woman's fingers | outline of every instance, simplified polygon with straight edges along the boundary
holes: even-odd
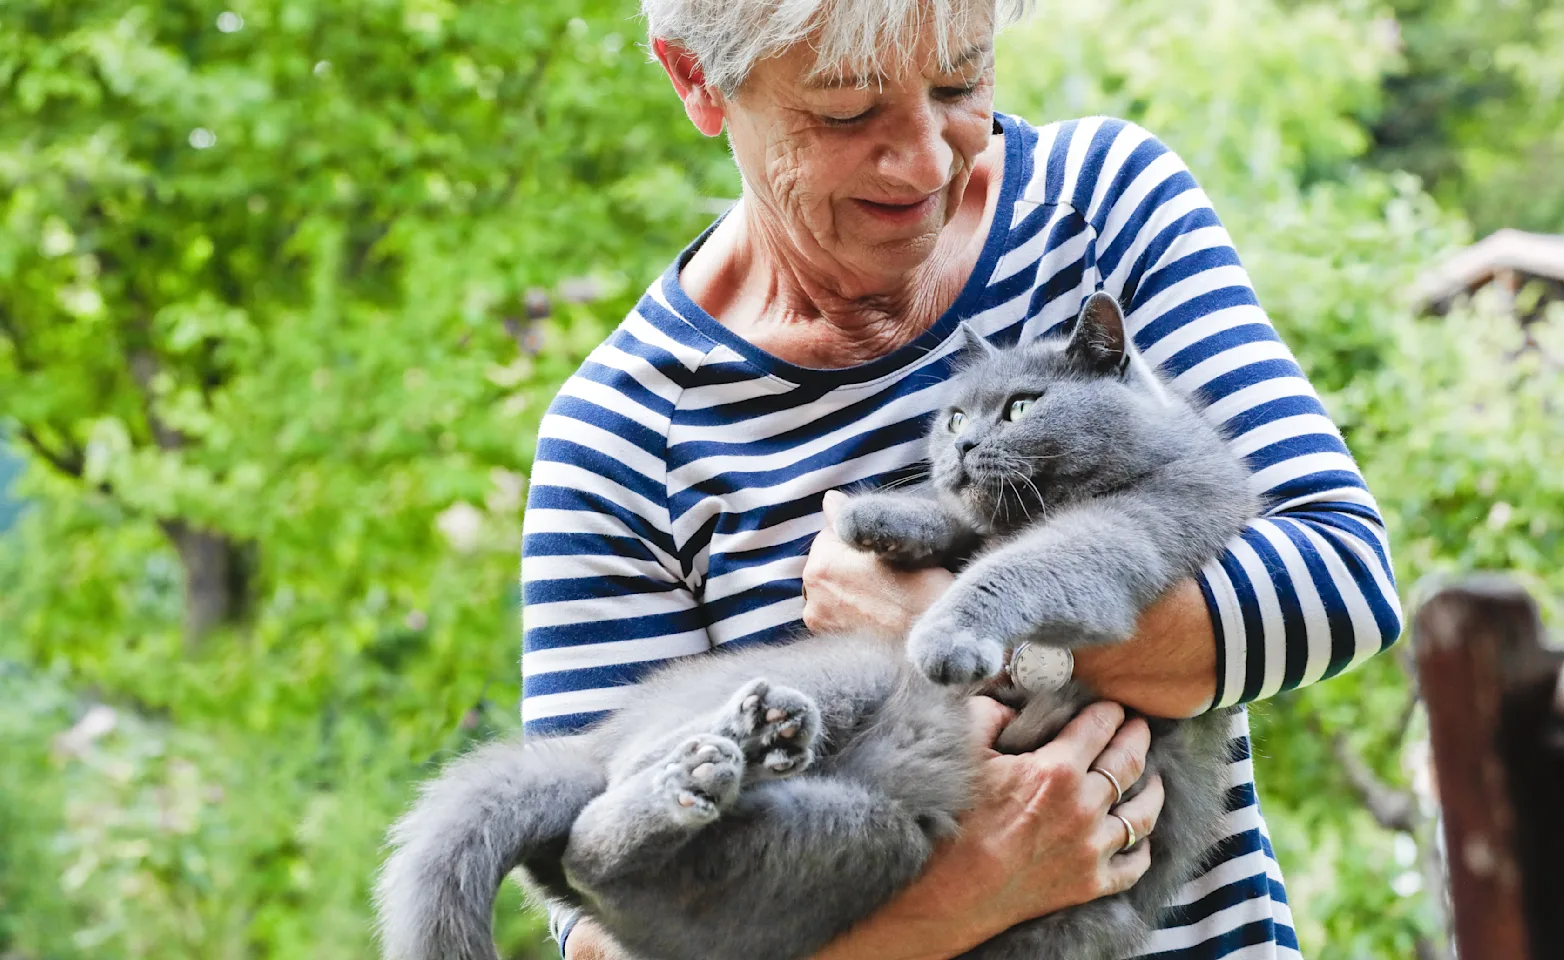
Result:
[[[1101,822],[1098,829],[1098,840],[1106,861],[1135,854],[1135,850],[1128,847],[1129,838],[1125,820],[1134,832],[1134,840],[1137,846],[1145,846],[1139,842],[1153,833],[1165,799],[1165,792],[1159,775],[1154,775],[1147,782],[1143,790],[1134,797],[1115,807]]]
[[[987,696],[974,696],[968,699],[969,714],[972,722],[972,733],[974,746],[980,750],[992,750],[993,745],[1004,728],[1017,714],[1014,710]]]
[[[1083,775],[1090,765],[1107,747],[1119,730],[1125,716],[1123,706],[1109,701],[1100,701],[1085,708],[1061,730],[1055,738],[1034,752],[1039,755],[1048,755],[1049,760],[1063,763]],[[1094,781],[1104,779],[1099,777],[1091,777]]]
[[[1147,871],[1151,864],[1151,854],[1149,844],[1137,844],[1131,851],[1111,857],[1100,871],[1100,877],[1098,897],[1111,895],[1123,892],[1131,888]]]
[[[1086,778],[1085,787],[1095,808],[1106,810],[1122,799],[1121,791],[1127,793],[1143,774],[1151,737],[1149,726],[1141,717],[1134,717],[1125,722],[1117,731],[1111,740],[1089,765],[1089,771],[1098,771]]]

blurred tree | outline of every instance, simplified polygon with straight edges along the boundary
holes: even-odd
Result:
[[[107,736],[112,763],[40,750],[0,777],[0,811],[54,804],[63,791],[100,796],[93,814],[64,821],[59,841],[33,848],[65,857],[53,875],[33,861],[0,861],[7,880],[64,894],[91,922],[32,926],[21,955],[203,957],[368,955],[365,895],[383,832],[423,761],[487,727],[514,723],[518,527],[536,420],[552,391],[710,214],[705,196],[735,191],[721,147],[691,130],[641,50],[631,4],[610,0],[448,2],[362,0],[0,0],[0,421],[30,463],[20,487],[35,506],[0,544],[0,655],[45,670],[36,682],[61,682],[178,726],[148,753],[126,723]],[[198,766],[204,797],[190,829],[168,830],[157,805],[182,791],[180,759]],[[13,729],[46,741],[85,707],[36,707],[7,701]],[[30,821],[0,815],[0,848]],[[514,948],[537,929],[511,923],[504,934]]]
[[[1444,202],[1467,213],[1481,235],[1506,226],[1549,232],[1564,232],[1564,90],[1564,9],[1552,0],[1391,0],[1385,27],[1403,50],[1403,66],[1385,79],[1384,108],[1373,124],[1373,162],[1382,168],[1406,170],[1419,175]]]
[[[181,559],[190,636],[239,620],[285,582],[317,579],[323,565],[359,580],[358,594],[377,581],[376,564],[430,551],[429,528],[363,553],[347,526],[381,526],[409,506],[484,497],[493,467],[518,472],[525,462],[525,388],[540,381],[520,344],[546,293],[577,277],[610,294],[644,278],[690,230],[700,194],[683,167],[695,137],[681,136],[640,57],[622,3],[440,3],[164,2],[7,0],[0,56],[0,410],[37,460],[161,530]],[[288,550],[280,543],[303,533],[316,550]]]

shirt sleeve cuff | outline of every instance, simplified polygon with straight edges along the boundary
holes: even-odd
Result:
[[[1241,603],[1230,579],[1223,568],[1222,560],[1207,564],[1196,577],[1209,613],[1216,647],[1215,686],[1212,710],[1242,703],[1248,654],[1245,644],[1246,633]]]
[[[556,905],[549,905],[549,921],[550,933],[557,943],[562,959],[565,955],[566,940],[581,917],[581,913],[579,909]]]

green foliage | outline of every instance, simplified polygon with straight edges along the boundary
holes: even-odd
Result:
[[[34,457],[62,469],[30,474],[27,490],[57,505],[22,534],[36,545],[20,590],[0,602],[20,650],[154,707],[234,718],[258,730],[342,696],[374,700],[385,713],[422,718],[421,740],[473,702],[487,680],[511,684],[514,550],[534,423],[554,387],[700,221],[701,157],[721,158],[671,112],[654,69],[634,48],[621,4],[253,3],[11,3],[0,56],[0,406]],[[179,575],[159,525],[175,519],[258,548],[257,613],[240,640],[218,640],[187,656],[160,586]],[[586,286],[598,302],[557,305],[547,322],[534,322],[550,296]]]
[[[212,958],[259,956],[370,956],[365,906],[373,858],[388,823],[408,800],[405,785],[421,770],[392,753],[369,716],[333,715],[272,740],[230,730],[195,730],[140,719],[128,711],[78,703],[51,678],[11,668],[0,674],[0,734],[19,749],[0,753],[0,828],[7,839],[0,863],[0,948],[49,957]],[[500,938],[513,958],[542,957],[540,919],[521,915],[513,889],[500,908]],[[54,882],[26,883],[34,870]]]
[[[384,829],[424,767],[478,733],[514,725],[516,543],[536,420],[550,395],[654,275],[738,185],[719,143],[698,138],[642,52],[628,0],[248,0],[225,5],[187,0],[0,0],[0,420],[30,467],[16,485],[31,505],[0,543],[0,951],[26,958],[370,956],[366,894]],[[1424,576],[1492,566],[1515,569],[1557,609],[1564,491],[1545,454],[1563,447],[1560,318],[1532,328],[1529,347],[1512,323],[1481,306],[1437,320],[1411,316],[1405,297],[1415,275],[1469,233],[1399,168],[1431,176],[1439,197],[1485,223],[1542,183],[1538,158],[1556,149],[1564,26],[1552,10],[1489,16],[1470,0],[1394,0],[1400,40],[1384,9],[1350,0],[1124,0],[1094,5],[1045,0],[1037,19],[1002,38],[999,106],[1038,122],[1099,112],[1139,121],[1180,151],[1218,204],[1269,310],[1345,430],[1388,516],[1405,597]],[[1396,659],[1382,657],[1357,672],[1256,708],[1259,779],[1307,956],[1399,959],[1437,927],[1436,905],[1406,882],[1429,837],[1393,835],[1374,822],[1341,768],[1345,748],[1393,788],[1418,777],[1421,726]],[[255,564],[244,616],[196,643],[181,628],[185,565],[168,532],[174,522],[213,532]],[[521,917],[513,890],[499,913],[510,956],[544,955],[537,919]],[[1422,131],[1429,161],[1391,152],[1391,129]],[[1440,80],[1447,49],[1471,64]]]
[[[1564,165],[1564,11],[1551,0],[1390,0],[1394,21],[1387,21],[1404,50],[1404,67],[1386,82],[1386,111],[1376,120],[1374,162],[1383,168],[1408,170],[1424,178],[1442,200],[1467,212],[1481,235],[1506,226],[1550,232],[1564,232],[1564,183],[1557,173]]]
[[[609,2],[180,2],[4,0],[0,28],[0,422],[33,465],[19,486],[34,503],[0,552],[0,653],[132,712],[167,719],[150,733],[121,732],[103,762],[28,754],[0,781],[6,902],[55,905],[6,934],[21,956],[369,956],[366,891],[384,830],[423,762],[452,748],[463,719],[515,713],[516,544],[536,421],[554,389],[705,219],[702,196],[735,190],[721,147],[690,130],[642,52],[625,4]],[[213,533],[254,559],[248,617],[193,645],[181,629],[184,565],[168,534],[175,522]],[[0,697],[23,742],[46,744],[75,719],[71,709]],[[189,823],[164,832],[150,811],[174,793],[188,800]],[[535,920],[506,932],[512,947],[538,940]],[[63,798],[92,815],[48,820]],[[60,841],[11,847],[13,831]]]

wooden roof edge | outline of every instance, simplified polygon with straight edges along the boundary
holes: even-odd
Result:
[[[1444,302],[1492,279],[1494,275],[1507,270],[1564,281],[1564,235],[1541,234],[1505,228],[1454,254],[1421,277],[1414,286],[1414,293],[1419,303],[1426,306]]]

